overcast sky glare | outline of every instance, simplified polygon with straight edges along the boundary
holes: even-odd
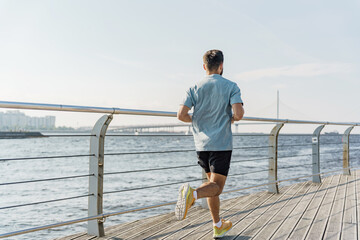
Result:
[[[336,1],[323,0],[273,1],[264,0],[254,1],[199,0],[175,1],[160,0],[144,1],[133,0],[125,1],[94,1],[84,0],[40,1],[0,0],[0,97],[2,101],[15,101],[175,111],[184,96],[185,90],[203,77],[202,56],[209,49],[221,49],[225,56],[223,76],[237,83],[241,90],[247,117],[276,117],[276,90],[280,90],[280,118],[287,118],[334,121],[360,121],[360,43],[360,0]],[[92,125],[102,115],[27,111],[28,116],[57,115],[57,125],[79,126]],[[117,116],[114,121],[116,125],[175,122],[175,119],[161,118]]]

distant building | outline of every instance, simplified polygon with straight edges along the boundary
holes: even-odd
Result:
[[[50,130],[55,128],[55,120],[56,120],[55,116],[35,117],[26,116],[25,114],[19,111],[8,111],[6,112],[0,112],[0,130],[8,130],[6,131],[13,130]]]

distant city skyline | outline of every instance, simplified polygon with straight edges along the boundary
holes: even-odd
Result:
[[[245,117],[276,117],[276,91],[280,89],[280,118],[356,122],[360,122],[360,103],[358,93],[360,86],[360,31],[360,2],[355,0],[343,1],[288,1],[284,0],[270,1],[263,0],[257,1],[214,0],[184,1],[108,1],[78,0],[48,1],[2,0],[0,4],[0,85],[1,100],[27,102],[176,111],[188,88],[203,78],[202,56],[207,49],[222,49],[225,55],[224,77],[236,82],[240,87],[245,105]],[[24,111],[29,116],[43,116],[51,114],[56,116],[58,125],[77,127],[92,126],[101,115],[93,114],[34,111]],[[174,118],[165,118],[130,116],[115,116],[112,125],[179,122]],[[257,126],[243,128],[247,132],[269,132],[269,126]],[[281,131],[296,131],[311,132],[315,126],[289,127]],[[337,128],[341,133],[343,128]]]
[[[19,130],[54,130],[55,128],[56,116],[34,117],[26,116],[24,113],[17,110],[13,110],[13,111],[0,112],[0,130],[12,131]]]

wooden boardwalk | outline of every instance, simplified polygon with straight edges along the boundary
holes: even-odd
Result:
[[[266,192],[261,192],[223,201],[221,207],[221,217],[233,221],[233,227],[223,239],[318,239],[359,239],[360,189],[360,170],[352,172],[352,176],[342,175],[337,175],[324,178],[322,184],[316,184],[308,181],[280,188],[280,194],[273,194]],[[212,223],[209,211],[199,207],[195,207],[190,209],[186,220],[180,221],[175,220],[174,212],[106,228],[106,236],[99,238],[80,233],[60,239],[65,240],[108,239],[112,240],[135,239],[212,239]]]

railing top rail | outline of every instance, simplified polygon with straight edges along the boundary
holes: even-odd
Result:
[[[115,108],[100,107],[84,106],[70,105],[52,104],[34,103],[22,102],[18,102],[0,101],[0,108],[23,109],[37,110],[60,111],[78,112],[95,113],[120,114],[138,115],[157,116],[176,117],[177,113],[176,112],[158,111],[149,110],[131,109]],[[250,121],[270,122],[277,123],[277,122],[282,123],[307,124],[314,124],[337,125],[341,125],[360,126],[360,122],[339,122],[317,121],[298,120],[288,119],[265,118],[251,117],[244,117],[243,120]]]

